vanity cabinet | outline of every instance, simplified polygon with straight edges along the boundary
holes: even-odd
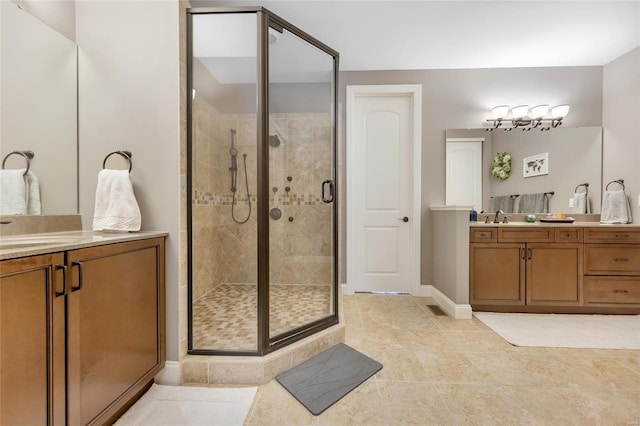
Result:
[[[113,423],[152,383],[154,377],[164,366],[165,357],[164,314],[164,237],[102,245],[45,255],[1,261],[0,266],[0,367],[0,424],[32,424],[77,425]]]
[[[472,243],[470,249],[470,304],[507,305],[525,305],[525,260],[522,255],[525,246],[521,244]]]
[[[65,321],[64,254],[56,253],[0,262],[0,425],[30,425],[65,424]]]
[[[529,306],[576,306],[582,304],[582,244],[577,244],[573,241],[580,241],[582,233],[568,228],[559,237],[553,228],[538,227],[532,228],[515,228],[470,228],[470,303],[476,310],[489,309],[493,307],[514,308],[518,311],[527,311]],[[478,242],[493,234],[497,235],[495,243]]]
[[[151,239],[76,250],[67,253],[67,267],[71,276],[68,297],[67,357],[68,361],[68,409],[70,425],[102,424],[114,420],[128,407],[128,403],[139,393],[146,390],[153,378],[164,366],[164,264],[164,239]]]
[[[640,227],[616,226],[566,226],[511,225],[490,227],[470,227],[470,303],[475,310],[519,312],[613,313],[628,314],[640,314]]]
[[[618,308],[640,308],[640,229],[634,228],[629,229],[603,228],[586,228],[585,233],[585,261],[584,268],[585,280],[584,284],[585,292],[585,305],[595,307]]]

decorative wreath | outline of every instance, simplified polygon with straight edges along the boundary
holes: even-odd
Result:
[[[511,169],[511,156],[506,152],[498,152],[493,159],[492,164],[492,168],[491,172],[494,178],[501,180],[505,180],[509,177]]]

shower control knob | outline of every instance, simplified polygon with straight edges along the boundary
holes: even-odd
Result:
[[[292,217],[290,217],[288,218],[289,222],[293,222],[294,220],[294,218]]]
[[[406,223],[407,222],[409,222],[409,218],[406,216],[400,219],[401,220]]]
[[[293,180],[292,176],[287,176],[287,181],[291,182]]]
[[[287,193],[290,192],[291,188],[288,186],[284,188],[286,189],[285,190]]]

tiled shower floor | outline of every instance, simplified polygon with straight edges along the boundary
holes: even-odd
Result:
[[[255,284],[222,284],[208,292],[193,303],[193,349],[238,350],[255,350],[257,346],[257,288]],[[331,285],[272,285],[270,292],[270,335],[273,336],[302,325],[329,315],[331,311]]]

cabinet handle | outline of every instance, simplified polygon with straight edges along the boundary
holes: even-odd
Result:
[[[629,236],[629,234],[615,234],[615,237],[618,238],[628,238]]]
[[[73,263],[72,261],[72,267],[74,266],[78,266],[78,285],[76,286],[71,285],[71,291],[73,292],[77,291],[81,289],[83,284],[83,271],[81,262],[74,261]]]
[[[627,290],[615,290],[612,292],[617,293],[619,293],[626,294],[630,292]]]
[[[629,258],[614,258],[613,260],[617,262],[626,262],[630,260]]]
[[[520,257],[521,259],[525,259],[525,250],[524,248],[520,248]]]
[[[528,253],[528,257],[526,258],[531,259],[532,259],[532,249],[528,248],[530,249],[527,249]]]
[[[57,297],[65,295],[66,291],[67,270],[67,266],[62,264],[57,264],[59,265],[55,265],[56,270],[58,270],[62,269],[63,271],[63,284],[62,291],[55,291],[55,296]]]
[[[565,236],[566,238],[570,238],[574,236],[573,235],[569,233],[566,233]]]

